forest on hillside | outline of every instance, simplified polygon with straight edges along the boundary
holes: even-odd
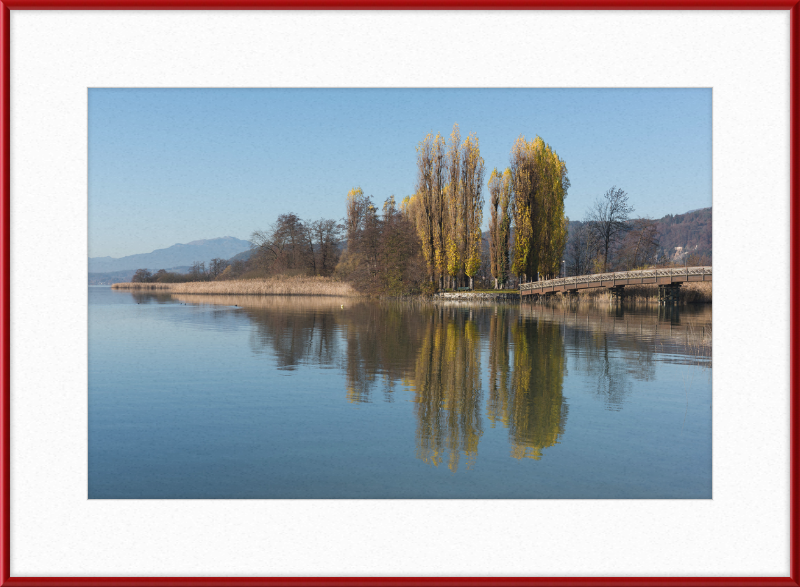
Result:
[[[709,265],[712,254],[712,211],[710,207],[676,215],[667,215],[657,221],[661,249],[669,256],[674,256],[677,247],[682,247],[684,254],[709,257]]]

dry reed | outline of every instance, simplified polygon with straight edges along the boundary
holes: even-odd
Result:
[[[166,290],[174,294],[233,295],[300,295],[354,297],[359,294],[347,283],[320,276],[312,277],[295,276],[294,277],[261,279],[174,283],[127,283],[115,284],[111,287],[118,289],[153,289]]]

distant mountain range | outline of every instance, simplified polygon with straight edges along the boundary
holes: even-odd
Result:
[[[242,252],[249,251],[250,247],[249,241],[228,236],[218,238],[193,241],[185,244],[177,244],[147,253],[126,256],[121,258],[103,257],[88,258],[88,273],[105,273],[135,271],[137,269],[144,268],[154,272],[160,269],[171,269],[190,266],[197,262],[205,262],[207,267],[210,260],[216,258],[228,259]]]

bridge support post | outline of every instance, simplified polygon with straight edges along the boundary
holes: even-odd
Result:
[[[681,283],[672,283],[674,284],[659,285],[659,304],[664,305],[670,305],[677,304],[679,300],[679,294]]]
[[[624,286],[620,285],[621,286],[615,286],[610,288],[612,299],[612,301],[618,302],[622,302],[624,298]]]

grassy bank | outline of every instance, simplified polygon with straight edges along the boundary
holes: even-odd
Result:
[[[233,295],[305,295],[351,297],[359,295],[348,283],[333,280],[328,277],[316,277],[292,277],[276,279],[257,279],[177,283],[173,284],[163,283],[122,283],[114,284],[111,288],[118,289],[143,290],[154,289],[167,291],[174,294]]]

